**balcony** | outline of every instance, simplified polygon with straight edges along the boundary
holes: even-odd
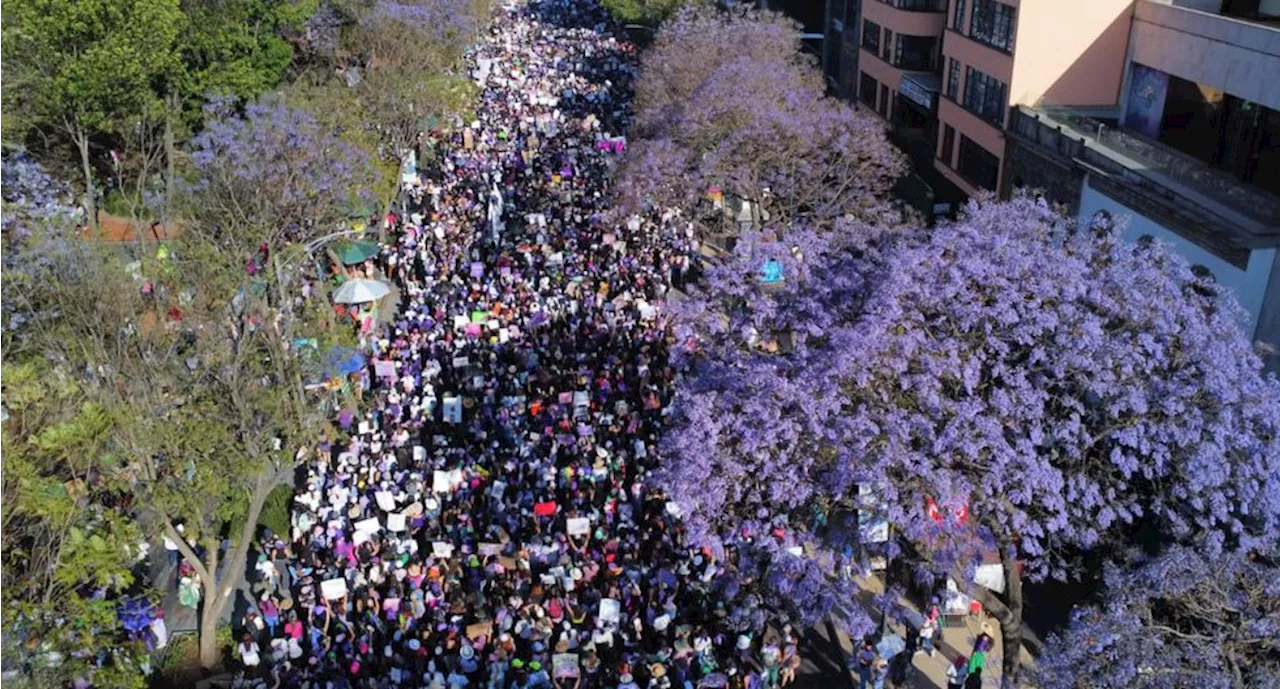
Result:
[[[1185,226],[1207,229],[1220,228],[1228,233],[1233,244],[1245,247],[1274,246],[1280,242],[1280,199],[1230,176],[1211,169],[1200,161],[1157,143],[1083,114],[1064,109],[1033,109],[1017,105],[1012,109],[1007,132],[1019,141],[1042,151],[1066,158],[1117,190],[1143,204],[1158,203]]]
[[[948,0],[880,0],[882,3],[898,9],[906,11],[944,13],[948,11]]]
[[[1280,86],[1273,77],[1280,72],[1280,22],[1220,15],[1223,0],[1139,0],[1135,7],[1130,60],[1274,109],[1280,109]]]

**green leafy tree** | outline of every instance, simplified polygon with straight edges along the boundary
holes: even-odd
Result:
[[[482,0],[420,0],[416,2],[379,1],[356,5],[356,20],[348,25],[342,39],[349,52],[359,57],[358,73],[347,73],[365,118],[380,135],[382,157],[398,162],[416,145],[430,118],[447,118],[462,113],[474,95],[474,82],[456,70],[466,44],[471,41],[485,17],[487,3]]]
[[[85,186],[85,204],[90,222],[96,224],[96,204],[91,145],[95,136],[116,132],[130,117],[155,104],[155,85],[174,70],[179,56],[176,45],[185,20],[176,0],[14,0],[4,5],[3,53],[6,69],[5,112],[23,114],[24,128],[62,137],[77,149]]]
[[[107,511],[96,531],[82,530],[90,546],[122,529],[120,538],[144,534],[153,542],[168,535],[201,578],[200,663],[211,668],[219,664],[218,626],[239,584],[262,510],[272,490],[291,481],[294,468],[325,427],[328,411],[308,397],[302,382],[307,350],[323,348],[331,341],[328,302],[318,290],[310,299],[303,297],[303,276],[316,272],[309,243],[332,232],[353,198],[369,181],[364,156],[308,116],[281,106],[250,105],[242,117],[217,108],[192,148],[193,182],[182,198],[183,231],[174,243],[149,250],[130,267],[117,255],[92,252],[73,234],[38,251],[31,242],[23,246],[31,268],[14,281],[5,263],[6,346],[6,364],[19,355],[50,363],[84,400],[85,419],[68,418],[99,433],[91,436],[122,463],[98,472],[93,500]],[[55,504],[35,503],[34,515],[51,522],[59,516]],[[63,462],[100,455],[83,451],[79,440],[61,455]],[[5,549],[13,543],[6,511]],[[61,430],[59,438],[79,438]],[[50,440],[37,447],[57,448]]]
[[[132,569],[141,553],[142,535],[137,525],[112,506],[128,499],[114,488],[109,477],[119,468],[107,450],[111,424],[110,417],[65,370],[41,359],[23,357],[24,361],[6,361],[3,391],[8,416],[2,437],[4,499],[3,508],[3,580],[4,624],[15,644],[5,643],[22,671],[18,686],[66,686],[77,677],[91,677],[97,686],[142,687],[143,677],[138,668],[140,644],[126,641],[116,618],[117,597],[136,585]],[[94,661],[102,651],[112,660],[101,670]]]
[[[602,4],[614,19],[625,24],[651,28],[656,26],[682,6],[696,2],[698,0],[603,0]]]
[[[316,9],[318,0],[181,0],[181,9],[187,20],[179,40],[180,58],[164,81],[162,94],[165,101],[164,139],[166,156],[166,201],[172,194],[180,152],[176,144],[184,135],[199,128],[203,117],[202,107],[210,96],[223,96],[248,101],[279,86],[294,61],[294,47],[285,37],[295,34]]]

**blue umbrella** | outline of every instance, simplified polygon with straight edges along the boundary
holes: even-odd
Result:
[[[324,369],[326,376],[331,378],[342,377],[356,373],[364,369],[366,362],[364,355],[357,351],[346,347],[334,347],[326,352]]]

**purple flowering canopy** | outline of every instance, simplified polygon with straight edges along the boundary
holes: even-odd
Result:
[[[1001,595],[977,586],[971,592],[1000,620],[1005,641],[1021,642],[1022,576],[1068,578],[1075,553],[1121,543],[1138,522],[1157,525],[1175,539],[1195,542],[1209,556],[1261,543],[1280,515],[1280,383],[1266,375],[1242,328],[1243,312],[1233,297],[1160,244],[1126,245],[1113,230],[1071,232],[1075,224],[1027,197],[1008,202],[971,204],[962,220],[918,234],[875,235],[849,230],[821,238],[811,232],[789,232],[784,243],[765,235],[745,236],[729,262],[709,270],[705,284],[677,308],[678,334],[691,374],[676,399],[667,478],[696,538],[716,544],[727,534],[778,530],[776,553],[800,545],[805,558],[834,564],[826,580],[839,583],[839,567],[853,555],[837,518],[858,509],[855,485],[868,485],[883,505],[878,509],[920,558],[923,569],[967,581],[982,549],[999,553],[1007,582]],[[760,264],[769,258],[784,263],[783,285],[759,283]],[[792,595],[810,617],[830,612],[825,598]],[[815,505],[832,517],[830,525],[815,529],[811,516]],[[1017,678],[1018,653],[1005,656],[1005,676]],[[942,507],[938,522],[925,513],[926,499]],[[856,613],[845,621],[860,631]]]
[[[1239,553],[1213,559],[1198,549],[1177,547],[1129,572],[1111,566],[1106,573],[1107,596],[1100,606],[1077,608],[1065,633],[1051,637],[1032,675],[1042,689],[1072,689],[1084,685],[1098,689],[1239,689],[1280,686],[1280,570],[1274,559],[1251,558]]]
[[[270,246],[299,241],[334,231],[334,224],[346,218],[352,205],[372,186],[373,172],[367,155],[316,121],[309,113],[277,103],[251,103],[239,114],[227,101],[215,101],[207,107],[204,130],[190,142],[191,158],[196,174],[189,190],[194,207],[188,215],[198,221],[192,224],[210,232],[220,242],[231,241],[250,251],[263,241]]]
[[[4,155],[0,185],[3,191],[3,211],[0,215],[0,229],[3,233],[3,265],[5,289],[0,303],[3,307],[4,329],[13,331],[32,321],[52,317],[41,304],[31,301],[49,283],[74,281],[87,259],[88,246],[75,234],[75,227],[84,220],[84,212],[76,203],[71,188],[63,181],[50,176],[40,164],[22,151]]]
[[[705,9],[686,9],[665,25],[643,60],[637,87],[637,133],[641,136],[621,176],[619,197],[627,207],[660,206],[687,207],[712,186],[731,196],[758,203],[766,215],[786,221],[821,226],[849,213],[862,219],[879,213],[894,181],[905,172],[905,157],[888,143],[882,123],[824,94],[821,76],[801,49],[794,25],[779,14],[753,12],[720,13]]]

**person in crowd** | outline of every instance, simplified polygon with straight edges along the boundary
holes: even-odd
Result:
[[[624,149],[636,47],[618,38],[594,0],[509,1],[496,9],[486,37],[467,52],[480,90],[472,120],[428,135],[434,162],[406,181],[397,211],[379,219],[388,241],[358,272],[396,283],[399,312],[381,319],[362,306],[353,322],[368,362],[350,392],[361,404],[342,406],[334,430],[301,467],[289,534],[267,534],[252,572],[256,608],[240,650],[245,664],[264,653],[283,687],[653,689],[690,686],[789,686],[800,663],[797,638],[779,611],[767,609],[743,555],[752,544],[729,536],[721,553],[688,545],[675,505],[651,481],[657,466],[657,445],[677,373],[667,354],[673,341],[662,311],[672,283],[698,271],[693,227],[670,209],[619,219],[609,211],[610,172]],[[869,646],[862,687],[874,681],[875,653]]]

